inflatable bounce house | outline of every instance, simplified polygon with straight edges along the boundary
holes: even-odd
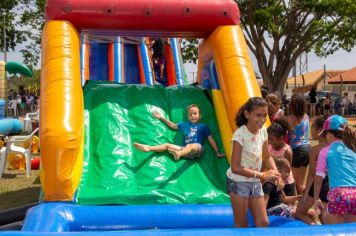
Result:
[[[237,234],[260,235],[344,235],[356,233],[356,224],[309,227],[300,221],[279,217],[270,217],[270,228],[233,229],[233,217],[225,182],[231,150],[230,139],[235,128],[234,119],[235,113],[249,97],[261,95],[248,54],[248,50],[239,23],[239,8],[233,0],[170,0],[132,1],[94,0],[47,0],[46,21],[42,39],[41,112],[40,117],[41,169],[40,176],[44,194],[43,202],[28,211],[21,232],[7,232],[16,235],[103,235],[228,235]],[[175,160],[167,153],[146,153],[133,148],[136,141],[153,145],[166,142],[182,144],[182,137],[151,115],[151,111],[158,111],[175,123],[186,119],[186,107],[193,103],[201,107],[202,122],[208,124],[222,152],[224,147],[227,158],[219,159],[207,144],[203,157],[196,160]],[[199,83],[205,87],[187,85],[184,76],[177,38],[203,38],[199,51]],[[143,37],[160,37],[171,38],[165,52],[165,65],[168,88],[156,83],[149,49]],[[250,219],[251,228],[254,222]]]
[[[13,62],[13,61],[5,63],[4,61],[0,61],[0,135],[8,135],[14,133],[18,133],[22,131],[23,125],[21,121],[17,119],[13,118],[5,118],[5,110],[7,106],[8,97],[7,82],[5,76],[7,72],[11,74],[19,74],[27,76],[32,78],[32,71],[25,65],[21,63],[17,62]]]

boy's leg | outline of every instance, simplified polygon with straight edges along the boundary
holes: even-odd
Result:
[[[163,152],[169,149],[176,150],[181,150],[181,147],[173,144],[167,143],[159,145],[153,146],[146,145],[138,143],[134,143],[134,146],[138,149],[145,152],[153,151],[154,152]]]
[[[199,153],[197,152],[201,151],[201,145],[197,143],[193,143],[195,144],[187,144],[183,149],[179,150],[172,148],[168,148],[168,151],[173,155],[175,160],[179,160],[180,158],[188,155],[192,153]]]

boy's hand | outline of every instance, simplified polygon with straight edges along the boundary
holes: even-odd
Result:
[[[280,177],[278,177],[277,180],[277,189],[279,190],[283,189],[285,185],[284,180]]]
[[[226,154],[222,153],[221,154],[218,150],[216,153],[216,154],[218,158],[222,158],[226,156]]]
[[[162,116],[159,112],[155,111],[153,111],[152,114],[154,117],[160,120],[162,117]]]

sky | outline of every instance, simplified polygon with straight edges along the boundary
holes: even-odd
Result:
[[[343,50],[339,50],[326,58],[321,58],[317,57],[314,53],[308,53],[308,72],[316,70],[322,70],[325,63],[327,70],[346,70],[356,66],[356,46],[350,51],[352,52],[347,52]],[[196,79],[197,65],[188,62],[185,66],[186,74],[187,72],[188,81],[193,82],[193,75]],[[21,45],[17,47],[16,46],[15,51],[8,52],[7,55],[8,61],[17,61],[21,62],[23,58],[20,52],[21,48]],[[253,54],[249,53],[252,60],[255,71],[258,71],[256,60]],[[0,53],[0,60],[4,59],[3,53]]]
[[[356,46],[349,52],[343,50],[339,50],[334,53],[326,58],[321,58],[317,56],[313,53],[308,53],[308,73],[317,70],[322,70],[325,64],[327,70],[346,70],[356,66]],[[185,64],[185,68],[187,73],[188,80],[191,81],[193,80],[193,75],[196,76],[197,66],[191,63]],[[250,57],[252,60],[255,71],[258,71],[257,61],[252,53],[250,51]],[[296,74],[299,74],[298,70]],[[303,72],[306,73],[306,71]]]

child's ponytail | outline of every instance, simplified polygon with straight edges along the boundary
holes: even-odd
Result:
[[[355,152],[356,152],[356,133],[351,130],[348,126],[345,126],[344,129],[342,137],[342,139],[346,146]]]
[[[235,125],[236,123],[237,127],[240,127],[246,124],[247,124],[248,121],[244,114],[244,112],[246,109],[246,102],[240,109],[237,114],[235,120]]]
[[[282,136],[282,138],[286,136],[289,130],[289,128],[288,121],[284,118],[280,118],[276,120],[267,128],[268,135],[272,135],[281,138]]]

